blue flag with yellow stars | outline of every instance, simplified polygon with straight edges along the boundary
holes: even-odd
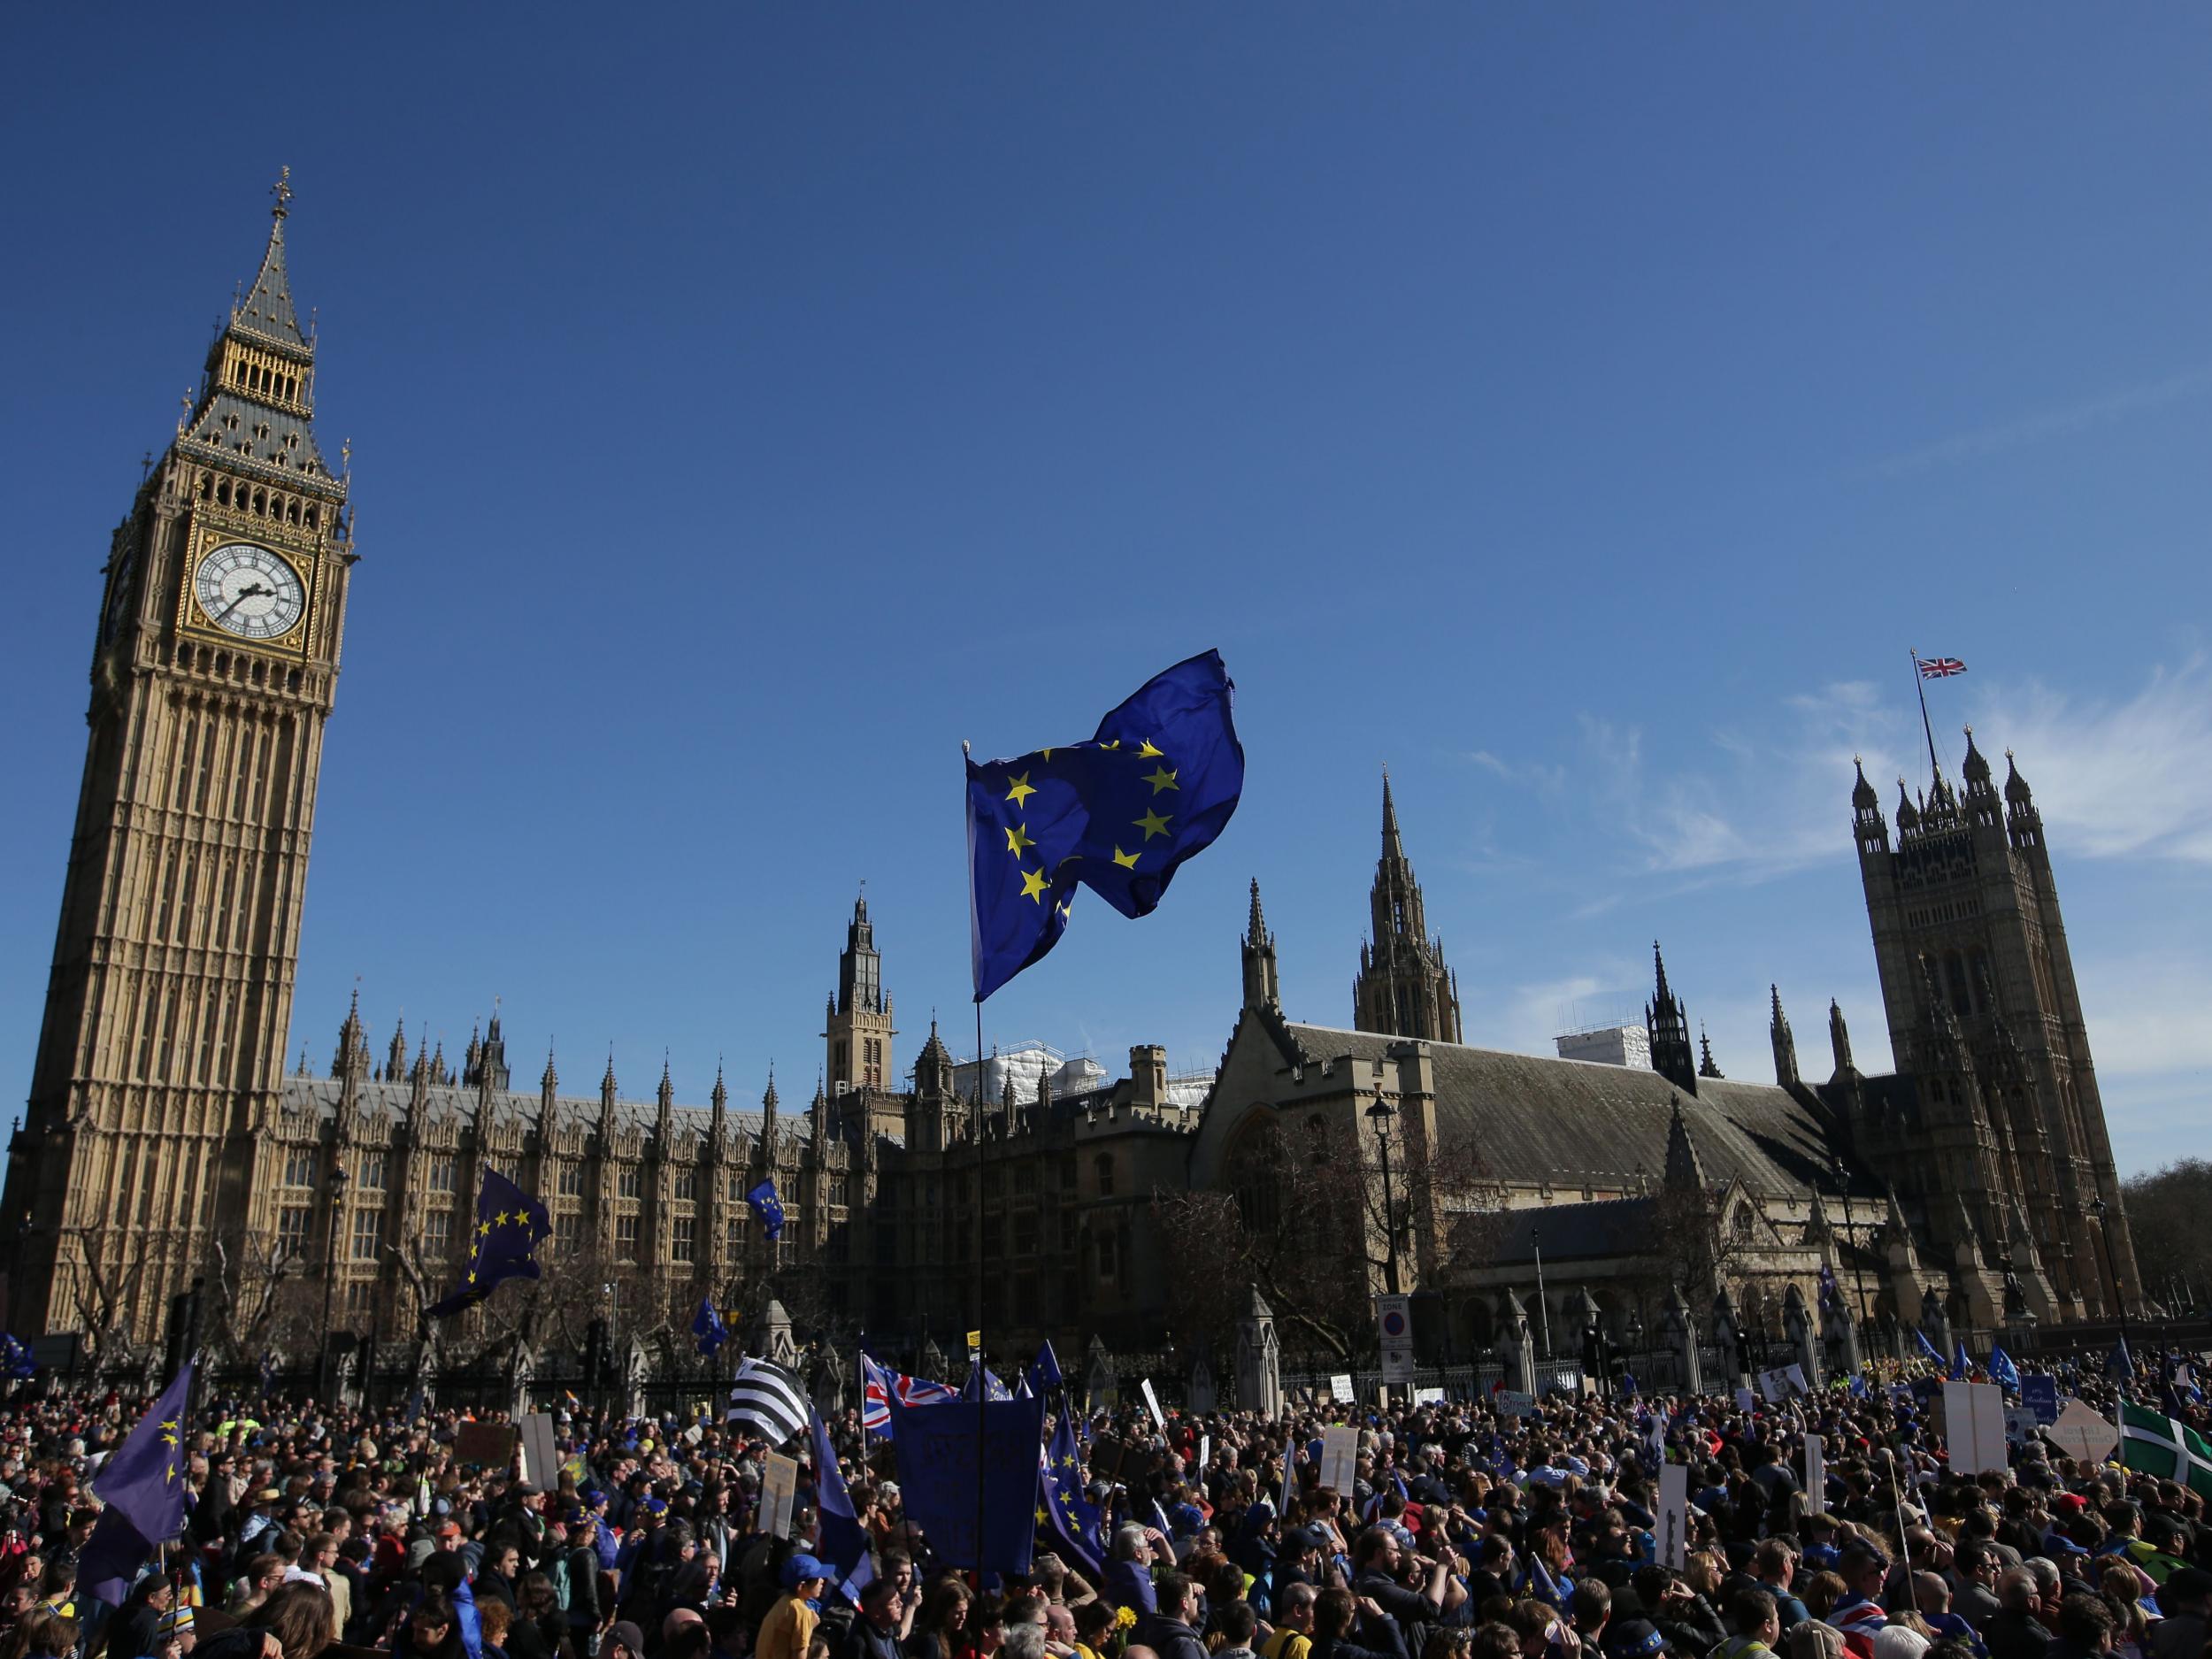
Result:
[[[1041,1531],[1062,1557],[1089,1578],[1103,1571],[1106,1553],[1101,1512],[1089,1500],[1084,1484],[1083,1465],[1070,1418],[1063,1412],[1044,1453],[1040,1486],[1039,1520]]]
[[[745,1201],[763,1226],[765,1237],[771,1242],[778,1240],[785,1224],[785,1211],[772,1179],[764,1179],[745,1194]]]
[[[105,1464],[94,1482],[94,1491],[104,1507],[78,1563],[78,1579],[90,1594],[111,1606],[120,1606],[140,1568],[160,1543],[177,1535],[183,1527],[188,1482],[182,1427],[195,1367],[188,1361]]]
[[[536,1245],[551,1233],[546,1207],[496,1171],[487,1171],[478,1204],[470,1256],[463,1279],[449,1294],[427,1310],[428,1317],[445,1317],[484,1301],[499,1283],[512,1278],[539,1279],[541,1271],[534,1255]]]
[[[704,1357],[712,1357],[726,1339],[726,1326],[710,1298],[703,1298],[690,1325],[698,1353]]]
[[[1233,686],[1218,652],[1209,651],[1163,672],[1102,719],[1092,740],[1004,760],[967,764],[967,811],[972,870],[972,952],[975,1001],[981,1002],[1050,950],[1064,931],[1076,887],[1087,886],[1126,917],[1141,917],[1156,909],[1176,868],[1217,840],[1237,807],[1245,763],[1232,718]]]

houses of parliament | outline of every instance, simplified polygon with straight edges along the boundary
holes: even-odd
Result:
[[[635,1319],[682,1322],[703,1294],[736,1309],[776,1293],[825,1328],[945,1336],[981,1325],[995,1342],[1156,1343],[1169,1315],[1160,1194],[1232,1194],[1247,1226],[1275,1221],[1265,1152],[1288,1142],[1375,1171],[1387,1134],[1401,1157],[1466,1153],[1491,1209],[1521,1221],[1469,1250],[1444,1194],[1418,1185],[1362,1259],[1403,1271],[1423,1300],[1425,1341],[1479,1347],[1507,1302],[1536,1295],[1532,1256],[1616,1327],[1638,1316],[1661,1207],[1686,1193],[1730,1244],[1713,1285],[1756,1322],[1827,1283],[1857,1287],[1856,1316],[1967,1332],[2105,1317],[2141,1294],[2040,817],[2010,757],[2001,784],[1970,736],[1962,777],[1901,791],[1892,814],[1863,773],[1839,792],[1839,839],[1860,861],[1895,1073],[1859,1071],[1842,1009],[1829,1004],[1827,1068],[1802,1060],[1778,989],[1770,1004],[1772,1081],[1730,1079],[1692,1046],[1688,1013],[1655,951],[1647,1067],[1503,1053],[1463,1044],[1458,985],[1428,924],[1389,783],[1348,1026],[1293,1021],[1256,881],[1233,954],[1224,926],[1224,1054],[1201,1098],[1171,1087],[1162,1048],[1133,1048],[1126,1076],[1067,1090],[965,1087],[933,1025],[904,1069],[874,918],[855,904],[825,1010],[822,1083],[810,1101],[735,1106],[719,1077],[706,1105],[625,1094],[611,1057],[593,1092],[566,1092],[550,1056],[534,1086],[518,1087],[496,1015],[454,1063],[400,1028],[373,1034],[359,1007],[332,1010],[328,1062],[288,1065],[295,979],[326,725],[334,710],[355,555],[348,476],[331,468],[315,431],[315,338],[302,326],[287,273],[289,188],[280,183],[265,253],[208,353],[198,393],[110,540],[91,657],[88,749],[35,1068],[1,1195],[12,1330],[155,1337],[171,1297],[198,1278],[218,1288],[217,1343],[273,1277],[312,1282],[349,1327],[401,1335],[464,1260],[480,1173],[497,1168],[549,1206],[546,1275],[624,1275]],[[772,1178],[790,1218],[772,1245],[742,1195]],[[1382,1231],[1373,1206],[1340,1225]]]

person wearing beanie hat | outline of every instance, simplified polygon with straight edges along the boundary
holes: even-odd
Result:
[[[756,1659],[806,1659],[819,1616],[814,1604],[827,1586],[828,1571],[819,1560],[802,1551],[788,1555],[782,1564],[780,1578],[785,1591],[764,1619],[755,1647]]]

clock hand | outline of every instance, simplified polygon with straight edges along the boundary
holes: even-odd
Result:
[[[254,583],[245,588],[213,618],[219,625],[241,603],[248,598],[257,596],[271,596],[272,591]]]

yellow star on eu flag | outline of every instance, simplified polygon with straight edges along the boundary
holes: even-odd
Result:
[[[1024,804],[1029,795],[1036,793],[1036,789],[1028,783],[1029,773],[1025,772],[1010,780],[1010,786],[1005,799],[1019,806]]]
[[[1033,839],[1027,837],[1024,825],[1017,824],[1005,829],[1008,844],[1008,850],[1018,857],[1024,851],[1035,845]]]
[[[1144,818],[1133,821],[1134,826],[1144,830],[1147,840],[1168,833],[1168,826],[1173,815],[1162,816],[1149,810]]]
[[[1029,897],[1035,902],[1041,903],[1048,886],[1044,872],[1041,869],[1032,871],[1027,869],[1023,872],[1024,882],[1020,896]]]
[[[1145,740],[1141,743],[1137,758],[1156,757],[1162,757],[1164,753],[1148,740]]]
[[[1164,789],[1179,789],[1176,780],[1177,774],[1160,767],[1156,767],[1155,772],[1145,777],[1142,781],[1151,784],[1156,795]]]
[[[1113,854],[1113,862],[1118,866],[1133,870],[1136,867],[1139,856],[1138,853],[1125,853],[1117,845]]]

